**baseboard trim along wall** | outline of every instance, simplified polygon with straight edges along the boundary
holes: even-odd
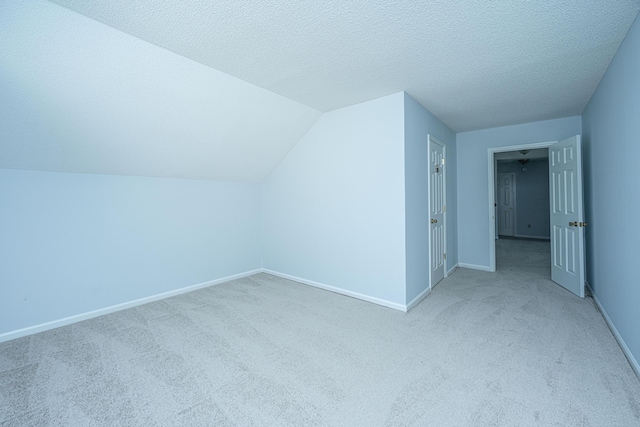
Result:
[[[596,294],[591,287],[587,281],[586,286],[604,319],[617,341],[630,364],[635,373],[640,380],[640,365],[633,355],[620,334],[604,308],[600,302]]]
[[[197,284],[174,290],[150,296],[127,302],[56,320],[49,322],[28,327],[21,329],[0,334],[0,343],[6,341],[41,332],[63,326],[130,308],[174,296],[204,288],[220,284],[233,280],[249,276],[260,273],[263,269],[257,269],[250,271],[241,273]]]
[[[468,268],[478,270],[490,272],[492,272],[491,268],[487,266],[483,266],[479,265],[464,263],[460,262],[459,264],[458,262],[458,267],[464,268]]]
[[[429,287],[424,290],[417,296],[411,301],[408,303],[406,307],[407,307],[406,311],[408,311],[415,307],[417,305],[425,298],[431,293],[431,288]]]
[[[543,236],[525,235],[521,235],[517,234],[513,236],[517,238],[531,239],[536,240],[545,240],[550,241],[550,237],[548,236]]]
[[[408,310],[407,306],[382,299],[355,292],[313,281],[282,273],[267,269],[263,269],[262,272],[283,278],[311,286],[326,290],[358,299],[405,312]]]
[[[457,268],[459,267],[459,263],[457,263],[454,265],[447,271],[446,276],[447,277],[451,275],[456,269]]]

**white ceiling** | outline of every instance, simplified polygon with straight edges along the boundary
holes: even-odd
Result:
[[[510,1],[442,1],[420,2],[381,0],[354,2],[327,0],[321,2],[209,0],[9,0],[0,2],[0,167],[58,171],[262,182],[323,112],[405,90],[456,132],[581,114],[639,9],[640,0]]]
[[[325,0],[317,2],[274,0],[182,0],[52,0],[78,12],[174,52],[321,111],[327,111],[401,91],[405,91],[457,132],[581,114],[624,36],[640,9],[640,0],[506,1],[467,0],[461,1],[419,1],[375,0],[361,1]]]

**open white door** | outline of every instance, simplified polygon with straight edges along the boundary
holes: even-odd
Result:
[[[584,255],[584,223],[582,181],[582,170],[580,136],[576,135],[549,147],[549,168],[551,236],[551,274],[552,280],[580,297],[584,297],[585,268]]]
[[[444,170],[445,164],[444,149],[444,145],[429,135],[429,192],[430,214],[430,286],[433,287],[444,278],[445,270],[445,213],[446,209],[445,202],[445,177]]]

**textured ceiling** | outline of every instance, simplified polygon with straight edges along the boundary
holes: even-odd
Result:
[[[640,7],[640,0],[510,1],[416,1],[370,0],[365,2],[260,0],[256,1],[218,0],[10,0],[0,1],[0,167],[7,168],[260,182],[273,170],[323,112],[405,90],[456,132],[581,114]]]
[[[640,9],[640,0],[508,1],[407,1],[377,0],[346,2],[339,0],[315,2],[272,0],[239,1],[235,0],[189,0],[183,1],[143,0],[53,0],[59,4],[147,41],[320,111],[331,110],[404,90],[457,132],[581,114],[616,50]]]

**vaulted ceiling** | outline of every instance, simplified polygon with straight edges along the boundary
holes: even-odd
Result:
[[[581,114],[640,8],[640,0],[510,1],[487,2],[483,0],[423,2],[372,0],[364,2],[324,1],[320,2],[208,0],[165,1],[159,0],[74,0],[32,1],[10,0],[0,5],[0,118],[1,167],[232,180],[261,182],[323,112],[404,90],[456,132]]]

